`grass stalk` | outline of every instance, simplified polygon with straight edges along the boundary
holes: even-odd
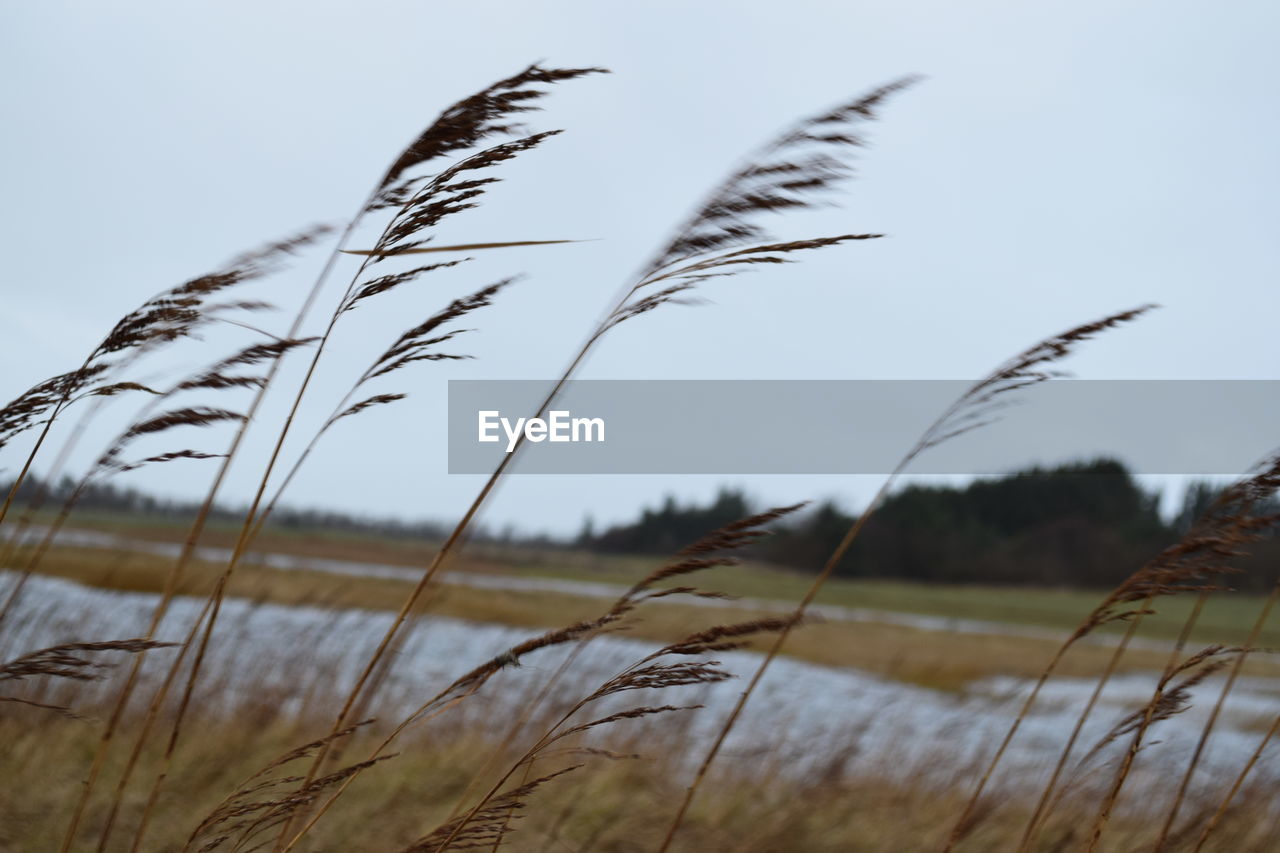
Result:
[[[335,313],[317,344],[305,375],[278,436],[242,525],[232,554],[210,597],[208,605],[195,622],[182,648],[188,649],[203,619],[204,627],[166,746],[161,768],[153,779],[150,797],[134,838],[133,849],[140,848],[157,797],[180,739],[182,726],[221,607],[227,586],[249,545],[249,534],[269,479],[310,381],[339,315]],[[363,214],[373,197],[372,193],[347,225],[308,294],[287,335],[289,339],[295,338],[351,235],[362,220]],[[152,702],[158,714],[181,664],[179,656]],[[275,360],[269,379],[255,396],[250,412],[250,419],[257,410],[278,370],[279,360]],[[198,524],[201,531],[217,492],[211,489],[202,506]],[[197,531],[188,540],[190,547],[184,547],[184,557],[189,559],[199,535]],[[144,727],[134,751],[134,756],[139,755],[150,728]],[[365,259],[347,289],[349,293],[369,262]],[[125,788],[118,786],[112,809],[117,809]],[[109,825],[100,839],[99,850],[105,848],[109,835]],[[219,472],[218,485],[226,469],[225,465]],[[136,765],[136,757],[131,757],[130,770]],[[237,447],[243,435],[242,431],[236,435]]]
[[[1180,657],[1209,596],[1210,591],[1202,591],[1197,597],[1192,609],[1184,623],[1154,695],[1145,708],[1142,720],[1129,743],[1113,781],[1099,809],[1091,828],[1087,851],[1092,853],[1099,843],[1111,816],[1116,802],[1135,761],[1146,733],[1155,719],[1159,701],[1164,695],[1164,688],[1169,680],[1177,672]]]
[[[1055,375],[1046,371],[1044,367],[1068,355],[1074,346],[1104,331],[1135,319],[1155,307],[1146,305],[1077,327],[1040,342],[1001,365],[985,378],[973,385],[944,411],[926,430],[885,480],[864,511],[850,526],[792,613],[791,622],[778,635],[719,730],[685,793],[658,852],[663,853],[669,849],[708,771],[768,668],[777,657],[795,625],[799,624],[807,610],[898,479],[917,458],[928,450],[961,434],[986,425],[994,407],[1003,401],[1002,396],[1048,380]],[[1054,656],[1051,666],[1057,666],[1065,647]],[[1037,694],[1047,676],[1043,676],[1033,691],[1032,698]],[[1030,698],[1022,714],[1030,707]]]
[[[1050,777],[1044,788],[1019,842],[1018,853],[1024,853],[1029,850],[1036,831],[1048,817],[1051,810],[1050,803],[1059,781],[1086,722],[1091,716],[1103,691],[1116,671],[1119,663],[1140,627],[1145,611],[1151,604],[1150,598],[1143,603],[1136,616],[1129,620],[1125,632],[1108,661],[1085,706],[1075,720],[1072,730],[1056,762]]]
[[[1256,645],[1259,637],[1280,595],[1280,582],[1272,589],[1251,628],[1242,650],[1234,659],[1219,695],[1203,727],[1186,770],[1183,775],[1155,844],[1154,853],[1160,853],[1165,847],[1194,774],[1218,719],[1250,652]]]
[[[216,471],[198,511],[186,535],[180,552],[166,577],[164,588],[148,623],[147,638],[152,637],[166,615],[198,545],[231,465],[238,454],[243,441],[279,371],[282,359],[271,359],[265,379],[254,394]],[[70,849],[125,710],[137,685],[143,660],[139,658],[134,663],[114,703],[65,835],[61,849],[62,853]],[[191,640],[187,639],[165,679],[150,702],[147,715],[115,789],[98,845],[99,850],[105,849],[112,832],[115,818],[144,746]],[[352,220],[338,239],[298,310],[285,337],[288,341],[296,338],[339,257],[340,250],[354,231],[356,220]]]
[[[1246,779],[1261,757],[1266,748],[1280,730],[1280,715],[1277,715],[1271,725],[1230,787],[1212,816],[1206,824],[1197,841],[1193,853],[1200,853],[1210,836],[1220,824],[1232,802],[1243,786]]]

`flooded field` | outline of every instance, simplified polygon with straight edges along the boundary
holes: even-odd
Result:
[[[942,692],[874,677],[859,671],[780,659],[773,665],[726,748],[727,764],[742,772],[838,773],[856,764],[857,771],[945,786],[971,775],[1009,725],[1028,684],[1010,679],[984,679],[960,693]],[[269,695],[282,716],[343,696],[392,618],[385,612],[264,604],[234,598],[226,600],[197,698],[203,712],[230,714]],[[155,595],[94,589],[64,580],[32,576],[19,609],[0,634],[0,660],[63,642],[125,638],[142,634],[157,600]],[[530,630],[426,616],[415,625],[379,693],[377,715],[385,721],[403,717],[459,675],[533,634]],[[1032,789],[1051,765],[1093,687],[1093,680],[1052,680],[1006,756],[998,782],[1011,794]],[[1253,678],[1239,683],[1212,739],[1195,787],[1218,786],[1238,772],[1261,737],[1260,728],[1280,694],[1280,682]],[[449,712],[449,722],[499,727],[554,675],[570,648],[532,654],[499,674],[478,694]],[[1192,708],[1159,725],[1137,763],[1134,792],[1172,783],[1183,768],[1220,686],[1215,680],[1201,686]],[[578,697],[654,650],[654,644],[607,635],[588,642],[556,693]],[[1089,750],[1122,717],[1149,697],[1155,677],[1135,674],[1114,679],[1081,738],[1077,756]],[[655,701],[706,705],[687,717],[682,737],[697,739],[713,733],[741,689],[741,678],[717,685],[666,692]],[[203,602],[179,597],[156,635],[163,640],[180,641]],[[752,672],[760,657],[747,651],[723,654],[723,667],[740,675]],[[1119,753],[1114,744],[1081,770],[1082,781]],[[638,691],[602,711],[651,703]],[[152,679],[173,648],[153,652],[148,670]],[[1264,764],[1255,771],[1274,779],[1278,769]],[[17,576],[0,574],[0,589],[7,589]],[[111,677],[85,690],[111,690]]]

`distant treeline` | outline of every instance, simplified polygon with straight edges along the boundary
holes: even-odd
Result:
[[[1158,512],[1159,495],[1144,491],[1120,462],[1101,460],[1046,469],[1036,468],[994,479],[977,480],[963,487],[911,485],[889,496],[869,521],[836,571],[842,576],[939,582],[1087,586],[1112,586],[1175,540],[1220,492],[1203,482],[1189,488],[1180,513],[1168,522]],[[596,533],[589,522],[578,537],[578,547],[605,553],[669,553],[704,533],[757,509],[740,490],[724,489],[708,505],[680,505],[670,496],[659,509],[645,509],[637,521]],[[755,559],[813,572],[820,568],[856,519],[829,501],[810,508],[754,548]],[[1259,543],[1235,586],[1253,589],[1268,588],[1280,562],[1280,547],[1272,541]]]
[[[389,537],[433,540],[441,538],[449,531],[437,521],[407,522],[391,519],[366,518],[338,511],[281,507],[272,512],[269,526],[282,529],[317,529],[364,533]],[[200,503],[159,498],[132,488],[123,488],[107,483],[86,486],[76,501],[76,511],[101,511],[127,513],[167,519],[192,519],[199,510]],[[37,500],[43,508],[57,511],[74,490],[77,484],[68,476],[53,484],[32,475],[25,480],[17,495],[17,502],[26,506]],[[248,508],[216,505],[211,512],[211,519],[239,524],[243,521]],[[14,481],[0,481],[0,495],[7,494]]]
[[[1177,539],[1220,492],[1209,483],[1194,484],[1186,493],[1181,511],[1168,521],[1158,513],[1159,495],[1142,489],[1121,462],[1101,460],[1046,469],[1034,468],[998,478],[976,480],[963,487],[910,485],[889,496],[871,519],[836,571],[841,576],[936,582],[1086,586],[1111,586]],[[596,532],[589,520],[573,542],[545,535],[516,536],[509,532],[477,531],[474,541],[534,548],[574,547],[604,554],[669,555],[714,529],[764,509],[741,491],[725,487],[708,504],[682,504],[670,495],[658,509],[645,508],[636,521]],[[798,513],[750,551],[751,558],[802,571],[818,571],[856,518],[828,500]],[[272,514],[272,528],[338,531],[438,542],[449,530],[442,522],[369,518],[330,510],[280,508]],[[88,486],[77,501],[78,510],[121,512],[161,518],[190,519],[198,512],[198,503],[162,499],[131,488],[103,484]],[[1255,544],[1235,587],[1253,590],[1268,590],[1280,565],[1280,545],[1271,540]],[[69,477],[53,484],[31,477],[19,492],[19,503],[28,504],[43,492],[43,506],[56,510],[75,487]],[[236,524],[244,520],[245,508],[218,506],[212,518]],[[0,494],[7,493],[12,481],[0,484]]]

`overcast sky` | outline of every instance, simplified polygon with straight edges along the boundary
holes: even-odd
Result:
[[[409,391],[411,399],[333,432],[296,484],[292,502],[383,515],[448,518],[465,508],[482,478],[446,474],[444,403],[448,378],[554,379],[617,290],[729,167],[788,122],[910,72],[929,78],[887,105],[840,208],[775,222],[787,238],[873,230],[889,238],[826,251],[796,265],[707,286],[708,305],[662,309],[626,325],[603,342],[580,375],[585,378],[972,379],[1041,337],[1121,309],[1156,301],[1163,309],[1088,346],[1069,366],[1082,378],[1276,379],[1280,112],[1275,3],[1107,2],[584,2],[474,4],[414,2],[4,2],[0,26],[4,283],[0,328],[0,396],[9,399],[45,376],[74,367],[114,320],[157,291],[216,267],[232,255],[309,223],[347,218],[398,151],[448,104],[531,63],[608,66],[614,74],[560,85],[530,125],[568,131],[515,163],[481,209],[451,219],[438,241],[592,239],[582,244],[496,251],[356,312],[342,322],[299,423],[304,439],[371,356],[404,328],[460,295],[512,272],[528,275],[473,322],[461,348],[476,361],[424,364],[379,391]],[[606,524],[672,492],[688,499],[710,495],[723,477],[512,477],[486,511],[485,522],[572,532],[589,512]],[[768,504],[835,495],[853,509],[868,498],[878,478],[759,476],[732,480]],[[199,498],[214,468],[190,461],[126,475],[129,483],[168,495]],[[275,395],[225,493],[231,501],[249,496],[285,402]],[[252,286],[252,294],[291,309],[324,258],[308,254],[293,275]],[[195,368],[210,351],[180,350],[166,369]],[[288,310],[258,319],[277,333],[288,327]],[[15,444],[0,466],[12,472],[25,448]],[[187,442],[212,449],[223,440],[211,432]],[[293,359],[281,387],[296,383],[302,358]]]

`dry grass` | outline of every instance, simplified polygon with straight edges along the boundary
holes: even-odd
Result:
[[[803,782],[714,777],[685,826],[685,849],[779,853],[793,850],[878,853],[937,849],[962,802],[961,790],[921,789],[856,777]],[[509,839],[510,848],[525,851],[591,850],[600,853],[634,853],[655,848],[664,827],[656,825],[651,815],[665,812],[681,791],[679,771],[663,763],[660,744],[629,743],[624,736],[613,747],[619,753],[643,751],[650,757],[599,761],[539,790],[535,803],[524,811]],[[469,779],[475,756],[498,747],[471,734],[407,740],[395,759],[371,770],[352,787],[320,836],[303,850],[396,850],[411,844],[424,829],[443,823]],[[11,746],[0,754],[0,772],[9,788],[26,792],[0,803],[0,849],[47,850],[59,843],[70,796],[79,783],[80,767],[93,750],[96,737],[87,724],[32,713],[11,716],[0,723],[0,739]],[[199,822],[258,770],[309,739],[308,733],[272,716],[265,701],[259,714],[236,721],[199,720],[205,736],[191,740],[187,759],[174,768],[163,811],[184,817],[156,824],[149,848],[178,851]],[[1227,853],[1263,853],[1269,849],[1267,812],[1264,802],[1250,802],[1230,815],[1218,841],[1205,849]],[[1011,849],[1027,815],[1022,811],[994,812],[975,829],[966,846],[974,851]],[[1125,851],[1151,835],[1148,822],[1123,815],[1112,829],[1108,850]],[[1073,849],[1057,845],[1080,815],[1067,810],[1035,850]],[[139,816],[144,804],[137,794],[130,794],[119,817],[127,826]],[[106,815],[97,806],[86,816],[86,838],[92,837]],[[145,775],[160,757],[149,750],[141,768]],[[115,761],[106,768],[109,779],[121,769]],[[568,755],[567,765],[582,760]]]
[[[117,322],[79,367],[32,387],[0,410],[0,446],[29,431],[39,431],[0,512],[2,522],[58,418],[80,399],[140,396],[148,401],[88,469],[35,546],[5,545],[3,559],[21,568],[0,617],[19,607],[24,579],[37,570],[107,587],[159,593],[146,631],[137,640],[70,643],[18,656],[0,669],[0,680],[39,688],[2,697],[0,772],[20,794],[0,804],[0,843],[13,849],[258,850],[398,849],[423,852],[513,844],[527,850],[688,850],[1128,849],[1151,841],[1150,813],[1119,797],[1152,729],[1186,709],[1204,679],[1235,655],[1234,672],[1274,676],[1274,663],[1218,646],[1187,653],[1191,640],[1224,620],[1201,620],[1238,553],[1278,522],[1258,510],[1280,485],[1280,455],[1228,491],[1193,530],[1093,606],[1064,641],[1026,634],[929,631],[884,623],[816,620],[810,610],[880,498],[857,520],[816,578],[773,580],[799,601],[787,609],[729,600],[720,576],[746,590],[762,581],[735,553],[797,507],[774,509],[714,530],[664,563],[633,566],[616,601],[563,593],[493,591],[438,584],[443,567],[491,569],[493,554],[456,562],[473,525],[516,454],[506,455],[447,536],[429,552],[358,540],[300,543],[264,525],[328,429],[405,396],[373,385],[412,364],[454,361],[455,322],[492,303],[511,278],[448,302],[386,344],[288,466],[283,452],[330,342],[349,312],[372,310],[381,295],[463,261],[446,260],[384,273],[379,265],[405,255],[562,241],[434,243],[436,227],[478,205],[503,164],[543,145],[559,131],[528,132],[515,123],[557,84],[600,73],[597,68],[551,69],[534,65],[449,106],[387,167],[349,221],[285,333],[254,342],[161,389],[136,380],[136,362],[223,317],[264,307],[257,301],[214,303],[215,294],[261,276],[328,230],[308,230],[157,295]],[[958,692],[976,680],[1002,674],[1032,679],[1036,685],[995,753],[950,780],[926,782],[925,765],[859,769],[854,740],[810,744],[824,765],[803,777],[789,776],[783,755],[755,754],[727,769],[713,765],[740,713],[783,646],[794,657]],[[814,208],[853,175],[852,160],[883,104],[915,81],[907,77],[798,122],[734,169],[625,285],[534,414],[543,414],[590,353],[619,325],[690,298],[707,280],[785,266],[806,253],[877,238],[865,232],[780,241],[764,225],[771,215]],[[301,709],[284,714],[282,698],[261,687],[232,714],[196,700],[206,659],[220,653],[247,667],[252,651],[214,631],[227,598],[389,611],[389,626],[350,684],[314,682]],[[1092,787],[1062,775],[1098,694],[1083,710],[1037,803],[989,784],[1045,682],[1058,675],[1100,675],[1097,690],[1126,669],[1160,671],[1151,698],[1118,724],[1082,764],[1113,744],[1127,747]],[[53,546],[86,484],[146,465],[203,461],[217,468],[176,560]],[[380,694],[420,613],[526,626],[538,633],[464,672],[405,716],[376,722]],[[1263,850],[1276,836],[1275,793],[1249,775],[1278,726],[1273,724],[1229,791],[1187,796],[1190,765],[1156,845],[1168,849]],[[1140,317],[1148,305],[1051,336],[997,368],[943,412],[884,485],[882,497],[916,455],[983,423],[1008,395],[1056,376],[1055,364],[1086,340]],[[223,529],[209,523],[214,502],[285,356],[306,346],[311,358],[265,458],[241,523]],[[460,706],[483,709],[501,675],[535,652],[563,645],[567,658],[514,717],[469,726],[450,713]],[[731,678],[714,656],[746,647],[766,654],[713,737],[697,734],[683,692]],[[412,581],[362,579],[255,566],[253,548],[278,544],[301,553],[380,560],[421,569]],[[597,684],[583,688],[560,678],[597,636],[624,630],[653,649]],[[154,679],[142,680],[145,657],[176,595],[205,601]],[[66,699],[103,671],[88,654],[131,654],[133,665],[87,708],[102,721],[72,719]],[[1185,620],[1165,629],[1173,650],[1138,648],[1132,641],[1157,601],[1190,597]],[[136,443],[192,427],[234,429],[217,453],[184,446],[127,458]],[[317,336],[302,338],[302,329],[343,253],[360,260]],[[250,394],[247,404],[225,407],[189,401],[193,393]],[[57,476],[96,410],[90,409],[51,468]],[[289,650],[299,672],[326,672],[306,647]],[[200,559],[200,541],[229,547],[227,560]],[[366,223],[381,230],[367,249],[349,247]],[[1125,630],[1117,644],[1085,643],[1110,626]],[[848,585],[835,591],[860,605],[869,586]],[[1249,632],[1250,645],[1269,636],[1263,615]],[[36,517],[30,507],[9,529],[26,530]],[[1015,603],[1024,623],[1037,618]],[[978,611],[994,607],[978,592]]]

